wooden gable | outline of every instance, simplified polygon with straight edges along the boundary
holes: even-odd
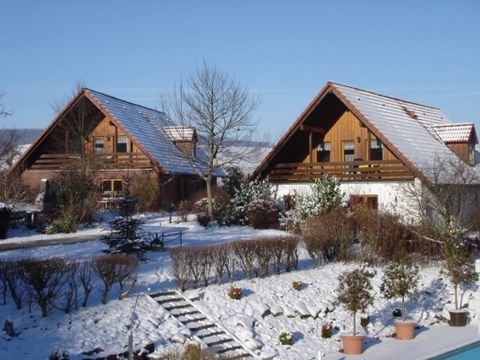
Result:
[[[79,161],[83,140],[88,156],[95,157],[95,168],[118,169],[138,168],[142,169],[155,168],[162,171],[158,165],[132,136],[113,118],[104,112],[83,89],[77,96],[72,99],[35,141],[32,145],[16,164],[10,169],[10,173],[20,173],[27,170],[55,171],[71,165]],[[125,151],[119,153],[116,148],[116,144],[119,137],[128,137],[128,143]],[[95,140],[101,138],[104,142],[104,153],[95,155]]]
[[[265,177],[274,182],[311,181],[324,175],[337,177],[344,181],[362,181],[409,180],[413,178],[412,171],[407,167],[401,156],[396,155],[395,149],[391,149],[390,143],[385,139],[364,119],[359,118],[351,108],[327,85],[300,116],[258,168],[254,175]],[[372,141],[377,141],[383,145],[382,161],[370,160],[370,147]],[[329,144],[330,158],[328,162],[319,162],[317,155],[317,147],[322,144]],[[344,154],[345,143],[353,148],[353,158],[346,162]],[[349,168],[358,168],[358,171],[350,171]]]

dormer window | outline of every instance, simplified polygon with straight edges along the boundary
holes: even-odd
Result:
[[[327,142],[328,143],[320,143],[317,147],[317,162],[330,162],[331,147],[331,143]]]
[[[370,143],[370,147],[369,152],[370,150],[370,154],[369,160],[376,161],[377,161],[383,160],[383,145],[381,141],[377,140],[371,140]]]
[[[116,152],[119,153],[127,153],[128,151],[128,137],[126,136],[117,136],[116,148]]]
[[[95,137],[94,142],[95,155],[96,154],[103,154],[105,149],[105,139],[102,137]]]

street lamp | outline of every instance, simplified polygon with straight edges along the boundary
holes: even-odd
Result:
[[[133,324],[135,315],[135,311],[138,303],[139,297],[141,293],[142,292],[138,291],[136,297],[136,298],[132,312],[130,322],[130,326],[128,340],[128,360],[133,360]],[[143,282],[139,285],[144,285],[146,288],[148,293],[150,290],[146,282]]]

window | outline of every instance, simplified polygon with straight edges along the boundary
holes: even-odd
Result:
[[[122,190],[122,181],[120,180],[103,180],[102,183],[102,196],[104,197],[113,198],[117,198],[122,196],[123,195]]]
[[[317,147],[316,152],[317,150],[317,162],[330,162],[331,147],[331,143],[320,143]]]
[[[378,196],[376,195],[351,195],[350,200],[351,205],[363,205],[374,210],[378,210]]]
[[[103,154],[104,152],[104,138],[102,137],[96,137],[94,140],[94,148],[95,154]]]
[[[347,162],[353,162],[354,160],[354,145],[353,141],[346,141],[342,143],[344,144],[343,145],[344,161]]]
[[[116,148],[116,152],[119,153],[127,153],[128,151],[128,137],[126,136],[117,136]]]
[[[370,155],[369,160],[383,160],[383,144],[378,140],[371,140],[370,143],[370,147],[369,152],[370,150]]]

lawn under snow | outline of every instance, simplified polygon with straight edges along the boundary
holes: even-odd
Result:
[[[185,295],[199,297],[195,304],[250,346],[260,346],[262,355],[275,354],[277,359],[316,359],[319,351],[331,356],[341,348],[340,333],[351,331],[351,315],[344,310],[335,298],[338,274],[354,268],[355,264],[334,263],[319,267],[301,249],[298,270],[261,279],[242,279],[239,272],[234,285],[241,287],[243,296],[241,300],[232,300],[226,295],[230,284],[212,285],[206,288],[187,290]],[[168,252],[148,254],[149,262],[140,265],[137,288],[131,297],[122,301],[115,300],[116,292],[111,293],[111,299],[105,306],[100,303],[99,296],[101,285],[97,283],[88,307],[82,308],[67,315],[55,309],[46,319],[42,319],[36,307],[30,313],[26,304],[22,310],[16,310],[12,304],[0,307],[0,327],[6,318],[14,323],[15,330],[21,333],[18,337],[10,338],[3,333],[0,339],[0,359],[46,359],[57,348],[69,353],[72,359],[83,359],[82,353],[99,348],[104,350],[98,356],[125,351],[131,314],[137,293],[146,292],[148,287],[151,292],[177,287],[171,272],[171,265]],[[423,331],[431,327],[440,327],[445,325],[438,320],[439,314],[448,317],[447,308],[451,305],[452,289],[442,278],[437,264],[422,269],[421,291],[415,301],[408,301],[409,315],[416,320]],[[142,295],[139,299],[135,321],[135,346],[140,347],[152,342],[166,350],[175,346],[170,340],[178,334],[188,335],[188,330],[181,325],[159,305]],[[184,245],[196,246],[283,233],[275,230],[258,230],[239,226],[205,229],[193,222],[169,224],[167,218],[152,215],[144,216],[146,231],[158,232],[172,227],[185,228]],[[376,267],[376,275],[373,281],[376,294],[374,304],[368,311],[371,323],[364,329],[360,329],[367,334],[372,347],[381,346],[380,342],[394,332],[392,312],[401,303],[386,300],[380,295],[379,288],[382,271]],[[63,256],[74,258],[86,258],[100,254],[107,246],[100,240],[70,244],[39,247],[0,252],[0,259],[36,256],[40,257]],[[283,331],[293,332],[295,343],[291,346],[282,346],[277,337]],[[332,339],[321,338],[321,326],[331,322],[335,328]],[[462,302],[473,305],[472,291],[467,289],[463,293]],[[305,288],[299,292],[292,288],[292,281],[301,281]]]

